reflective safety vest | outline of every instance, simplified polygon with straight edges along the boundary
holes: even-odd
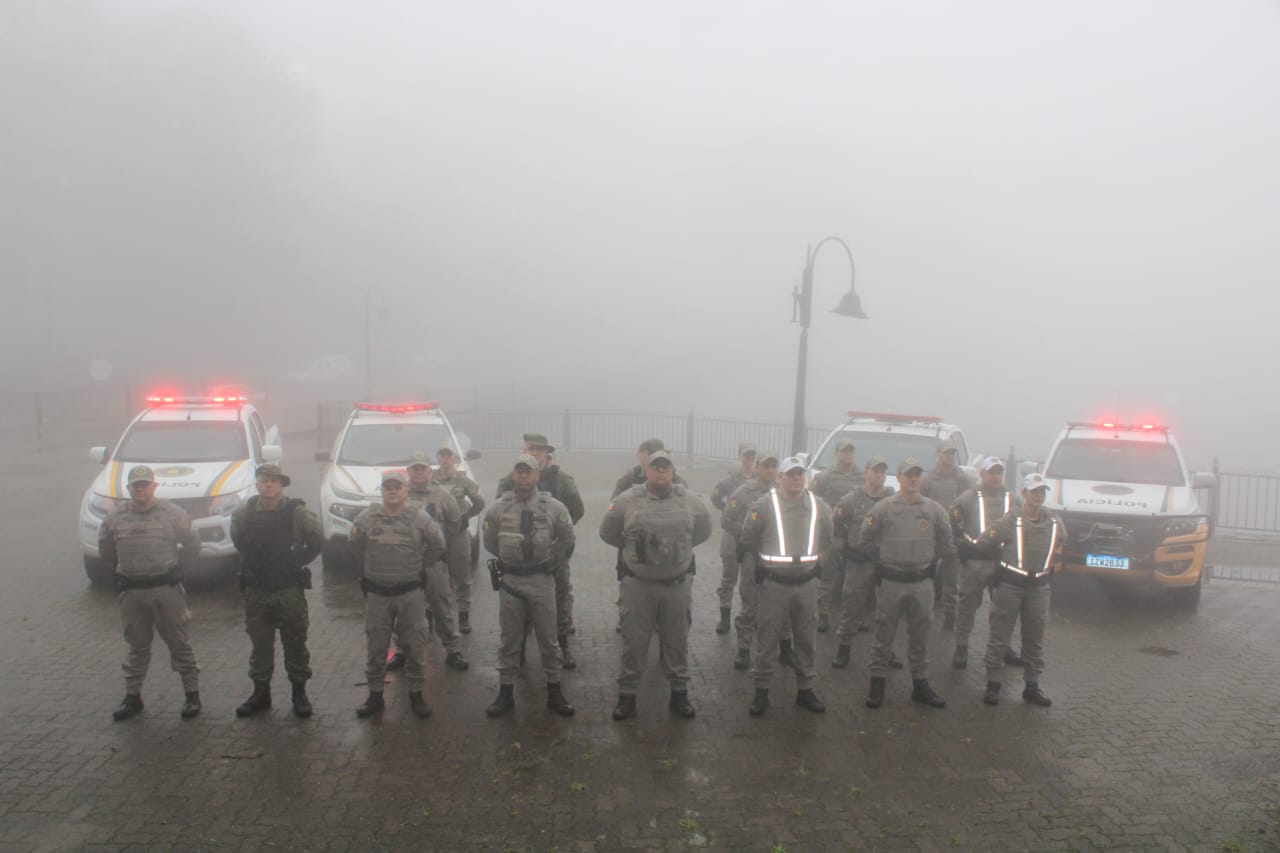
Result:
[[[978,523],[979,537],[987,530],[987,520],[985,514],[985,502],[981,491],[977,492]],[[1008,514],[1010,507],[1010,492],[1005,489],[1003,501],[1003,511],[1001,517]],[[967,540],[972,543],[977,544],[978,540],[966,532],[965,535]],[[1021,529],[1020,524],[1022,519],[1018,518],[1019,534]],[[1021,551],[1019,551],[1019,562],[1021,562]]]
[[[772,504],[780,554],[772,555],[761,553],[758,558],[766,566],[813,566],[820,560],[820,554],[816,553],[817,534],[819,514],[816,496],[808,490],[804,491],[810,498],[810,513],[807,542],[804,553],[800,555],[789,555],[780,502],[776,488],[769,491]]]
[[[1052,565],[1058,533],[1058,521],[1050,515],[1051,532],[1048,552],[1045,558],[1043,566],[1038,569],[1025,569],[1021,567],[1025,565],[1024,551],[1023,518],[1020,514],[1015,520],[1015,536],[1017,560],[1017,566],[1001,561],[1002,567],[1021,576],[1031,579],[1038,579],[1049,573]]]

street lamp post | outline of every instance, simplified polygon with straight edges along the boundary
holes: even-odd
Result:
[[[793,292],[793,321],[801,324],[794,413],[792,429],[792,454],[805,450],[805,391],[807,368],[807,348],[812,309],[814,264],[816,256],[826,243],[836,243],[844,249],[849,261],[851,273],[850,289],[842,298],[839,304],[831,313],[867,320],[869,316],[862,312],[860,300],[855,288],[853,255],[847,244],[840,238],[829,236],[820,241],[817,245],[808,249],[800,287]]]

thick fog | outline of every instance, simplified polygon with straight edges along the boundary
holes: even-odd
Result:
[[[2,390],[243,380],[282,393],[342,396],[363,391],[367,318],[375,395],[433,395],[455,407],[662,412],[790,421],[799,333],[790,304],[810,245],[835,234],[852,247],[866,321],[829,314],[849,286],[849,263],[836,244],[817,257],[807,412],[810,425],[831,425],[849,408],[936,414],[962,424],[980,449],[1043,452],[1065,419],[1157,419],[1177,427],[1192,464],[1280,469],[1279,403],[1272,387],[1280,274],[1280,4],[1264,0],[1034,3],[505,3],[9,0],[0,7],[0,271],[4,284]],[[321,360],[351,375],[323,382]]]

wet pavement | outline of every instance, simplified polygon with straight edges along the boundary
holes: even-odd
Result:
[[[1280,845],[1280,584],[1222,579],[1207,586],[1197,612],[1147,594],[1122,594],[1081,581],[1056,585],[1043,685],[1055,702],[1047,711],[1022,704],[1014,671],[998,708],[982,705],[983,668],[950,669],[951,636],[935,629],[931,649],[934,685],[949,703],[941,712],[911,704],[906,674],[891,675],[888,703],[878,712],[864,708],[868,635],[859,635],[850,669],[832,670],[833,635],[819,636],[819,691],[829,710],[816,716],[793,706],[794,680],[778,675],[768,715],[750,718],[751,679],[731,667],[735,641],[716,634],[717,538],[698,549],[690,692],[699,714],[690,722],[671,716],[655,648],[634,721],[611,721],[619,659],[612,552],[595,535],[612,483],[631,460],[623,454],[562,453],[560,462],[579,479],[588,509],[574,561],[579,669],[563,681],[578,716],[565,721],[547,712],[540,666],[532,659],[517,690],[517,714],[494,722],[482,714],[495,692],[496,599],[482,570],[476,577],[474,633],[463,640],[471,671],[447,671],[438,640],[431,644],[427,694],[435,714],[424,722],[409,714],[403,684],[387,684],[388,709],[378,720],[358,721],[353,711],[364,697],[362,599],[351,575],[319,571],[311,594],[314,718],[298,722],[288,711],[288,686],[278,663],[271,712],[243,721],[232,710],[248,694],[247,643],[235,584],[215,579],[191,586],[192,639],[202,668],[203,715],[180,721],[181,688],[158,639],[140,718],[116,724],[109,714],[122,695],[123,646],[114,595],[86,581],[75,536],[79,500],[95,469],[77,444],[5,457],[8,487],[0,497],[6,590],[0,600],[0,849],[283,849],[562,850],[1125,849],[1264,850]],[[297,439],[285,451],[295,480],[291,493],[315,503],[321,470],[308,440]],[[476,466],[488,494],[509,454],[488,454]],[[720,464],[681,469],[704,492],[722,472]],[[985,644],[985,606],[972,648]]]

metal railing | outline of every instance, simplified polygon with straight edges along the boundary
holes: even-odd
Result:
[[[1201,490],[1202,505],[1206,507],[1217,528],[1253,532],[1280,532],[1280,475],[1257,474],[1238,472],[1220,472],[1215,458],[1213,470],[1217,478],[1217,488]]]

